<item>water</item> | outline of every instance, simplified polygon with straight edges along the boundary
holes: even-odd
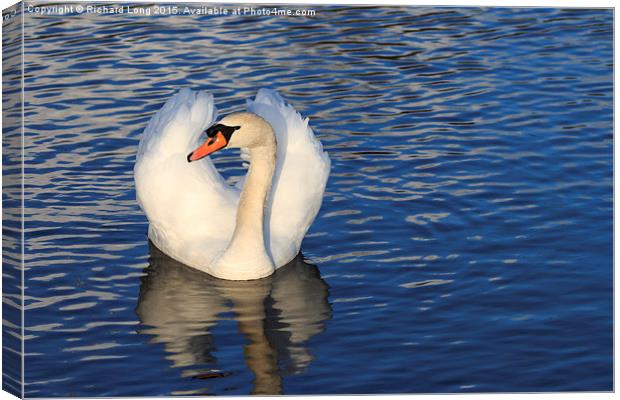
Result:
[[[612,390],[612,11],[538,8],[315,7],[316,17],[160,16],[73,14],[64,16],[25,14],[26,209],[25,392],[28,397],[279,393],[283,394]],[[212,91],[222,115],[241,108],[260,86],[274,88],[307,117],[332,158],[332,170],[321,211],[303,243],[303,257],[272,278],[254,283],[220,283],[148,248],[146,219],[136,203],[132,171],[139,135],[154,112],[181,87]],[[244,171],[236,153],[224,152],[215,157],[218,168],[232,180]]]

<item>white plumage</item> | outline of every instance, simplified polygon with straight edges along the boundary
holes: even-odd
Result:
[[[260,250],[235,246],[235,254],[226,254],[237,223],[237,209],[241,192],[246,182],[247,175],[235,186],[228,185],[208,157],[196,162],[189,163],[186,156],[205,139],[203,132],[216,121],[217,111],[211,94],[183,89],[169,100],[147,125],[140,142],[134,170],[137,199],[149,221],[149,238],[163,252],[188,265],[221,278],[242,280],[262,278],[292,260],[299,252],[302,240],[320,208],[330,168],[330,160],[308,124],[308,118],[304,119],[273,90],[260,89],[254,101],[248,100],[246,109],[267,121],[275,134],[277,150],[271,188],[264,204],[264,249],[273,266],[253,265]],[[245,143],[242,139],[259,140],[252,137],[256,130],[250,120],[238,133],[234,133],[229,148],[234,142]],[[249,158],[253,151],[242,148],[242,158],[253,163]],[[221,121],[247,121],[231,115]],[[262,164],[255,160],[254,170],[258,176]],[[260,182],[247,189],[255,189]],[[256,200],[246,193],[248,199]]]

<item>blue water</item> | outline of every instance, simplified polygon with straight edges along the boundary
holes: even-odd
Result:
[[[315,17],[68,14],[63,16],[25,13],[25,176],[26,230],[25,391],[27,397],[103,396],[278,393],[288,394],[549,391],[612,391],[612,280],[613,12],[607,9],[368,7],[314,7]],[[181,87],[212,91],[222,115],[238,109],[262,87],[274,88],[307,117],[333,162],[322,209],[302,245],[303,256],[271,278],[256,282],[220,282],[186,267],[149,248],[146,219],[135,201],[132,170],[139,137],[151,116]],[[232,180],[244,171],[236,152],[224,152],[215,157],[218,168]]]

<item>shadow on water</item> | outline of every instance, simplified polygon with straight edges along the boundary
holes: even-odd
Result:
[[[138,333],[154,336],[152,343],[162,343],[174,367],[181,368],[216,363],[216,358],[212,353],[215,349],[212,331],[219,321],[228,320],[231,312],[240,332],[247,340],[244,349],[245,362],[255,376],[252,394],[282,394],[283,376],[303,371],[312,361],[313,357],[307,343],[314,336],[324,331],[326,319],[331,318],[332,312],[328,299],[328,286],[323,280],[316,266],[305,263],[301,254],[270,277],[251,281],[230,281],[218,279],[189,267],[169,257],[150,243],[150,266],[144,270],[148,274],[142,278],[136,313],[142,325]],[[191,371],[188,375],[196,379],[208,379],[226,376],[226,372],[214,372],[210,369],[206,372]]]

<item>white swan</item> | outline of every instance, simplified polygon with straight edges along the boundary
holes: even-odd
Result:
[[[144,131],[139,145],[134,172],[137,199],[149,222],[148,237],[160,250],[187,265],[223,279],[238,280],[257,279],[271,275],[275,270],[291,261],[299,252],[304,235],[318,213],[329,173],[330,160],[308,125],[308,118],[304,119],[273,90],[260,89],[254,101],[247,101],[248,111],[230,114],[214,125],[217,114],[212,94],[184,89],[171,98],[151,120]],[[236,186],[228,186],[207,155],[225,147],[242,148],[242,158],[250,161],[248,173]]]

